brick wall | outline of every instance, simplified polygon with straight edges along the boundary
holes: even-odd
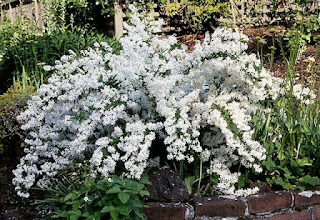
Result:
[[[279,191],[273,192],[262,193],[245,198],[228,196],[224,197],[198,198],[195,198],[187,203],[160,203],[156,202],[148,203],[149,207],[144,209],[145,213],[150,220],[172,220],[195,219],[199,220],[220,219],[224,218],[233,219],[261,219],[284,220],[320,220],[320,191],[313,192],[309,191],[299,192],[301,191]]]

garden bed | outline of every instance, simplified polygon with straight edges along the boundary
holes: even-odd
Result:
[[[286,219],[290,218],[299,219],[315,219],[320,218],[320,209],[316,206],[320,204],[320,195],[316,194],[310,197],[299,195],[299,192],[284,191],[280,192],[261,192],[260,194],[247,197],[232,198],[228,197],[194,198],[185,203],[168,203],[152,202],[148,203],[149,207],[144,209],[148,219],[191,219],[203,217],[236,217],[248,219],[263,218]],[[0,218],[7,219],[41,219],[42,214],[36,206],[30,204],[35,201],[32,199],[25,200],[20,198],[15,194],[13,185],[11,183],[13,176],[12,171],[19,161],[9,159],[1,165],[2,168],[0,172],[1,178],[0,184],[5,187],[1,187],[1,205]],[[249,45],[247,53],[256,53],[256,43],[255,36],[262,34],[260,30],[266,30],[257,28],[249,31],[244,31],[249,37]],[[273,75],[284,77],[286,67],[278,54],[274,63]],[[194,46],[194,40],[203,40],[203,35],[188,36],[180,36],[180,40],[188,46],[191,52]],[[306,51],[302,54],[306,58],[311,54],[315,53],[316,45],[308,45]],[[302,62],[297,64],[297,72],[305,70],[308,64],[307,62]],[[264,64],[267,69],[269,64],[266,59],[266,61]]]
[[[49,62],[38,62],[37,53],[34,65],[42,71],[32,82],[27,74],[35,70],[22,67],[21,80],[13,78],[14,83],[6,93],[0,96],[0,138],[3,151],[0,160],[1,207],[0,219],[41,219],[49,217],[74,220],[81,219],[146,219],[216,219],[320,219],[320,187],[319,169],[320,143],[320,91],[311,84],[319,75],[316,33],[308,39],[302,37],[299,30],[289,30],[284,33],[277,27],[248,28],[242,31],[246,36],[226,28],[218,28],[210,35],[160,36],[152,32],[153,27],[149,21],[139,19],[137,8],[132,7],[132,24],[127,27],[129,33],[118,41],[90,40],[90,44],[80,45],[75,51],[63,52]],[[27,44],[34,42],[27,39]]]

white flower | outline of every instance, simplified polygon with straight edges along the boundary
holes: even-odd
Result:
[[[20,196],[28,196],[27,191],[35,184],[42,186],[49,185],[52,178],[61,170],[73,163],[74,159],[85,159],[89,154],[90,174],[94,176],[102,176],[108,178],[116,171],[124,173],[127,177],[139,179],[149,163],[151,147],[162,147],[167,151],[167,160],[194,162],[195,158],[201,156],[204,162],[209,166],[208,173],[214,173],[219,176],[218,191],[236,195],[254,193],[257,189],[236,190],[235,186],[241,173],[230,172],[232,167],[238,164],[261,173],[258,163],[265,158],[265,149],[257,142],[252,139],[253,130],[250,126],[251,117],[259,107],[260,101],[277,98],[282,91],[279,87],[281,80],[274,78],[264,69],[260,72],[256,71],[259,61],[255,55],[245,54],[247,37],[223,28],[217,28],[213,35],[207,34],[202,44],[197,43],[193,52],[187,52],[184,45],[178,47],[176,38],[172,36],[165,39],[151,33],[149,26],[135,16],[132,16],[133,26],[126,25],[129,34],[120,40],[122,48],[120,54],[113,54],[111,48],[105,43],[96,43],[94,47],[80,53],[62,57],[53,67],[44,67],[55,72],[48,80],[48,84],[42,85],[37,94],[28,103],[28,109],[19,116],[19,120],[24,121],[23,129],[30,131],[30,137],[24,141],[29,145],[26,150],[27,155],[22,158],[14,173],[13,182]],[[154,139],[162,141],[165,146],[154,146]]]

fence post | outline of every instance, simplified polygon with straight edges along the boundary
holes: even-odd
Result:
[[[43,29],[43,26],[42,13],[41,3],[38,2],[38,0],[34,0],[35,14],[36,25],[41,29]]]
[[[40,21],[39,16],[39,11],[38,4],[37,0],[34,0],[35,14],[36,25],[39,27],[39,19]]]
[[[13,10],[10,2],[9,4],[9,11],[8,16],[11,22],[14,23],[15,22],[13,14]]]
[[[2,1],[0,0],[0,11],[1,21],[5,20],[4,19],[4,14],[2,8]]]
[[[124,31],[123,24],[123,14],[121,6],[120,6],[118,1],[115,1],[114,6],[115,11],[114,22],[115,35],[118,39],[119,38],[123,35]]]

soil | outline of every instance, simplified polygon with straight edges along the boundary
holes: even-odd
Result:
[[[18,160],[13,158],[6,155],[0,155],[0,197],[0,220],[4,220],[8,219],[19,220],[43,219],[42,212],[37,206],[33,205],[34,200],[33,198],[27,199],[23,199],[18,196],[17,195],[12,184],[13,175],[12,171],[16,166],[18,164]]]
[[[18,163],[17,159],[12,158],[12,156],[8,157],[0,154],[0,220],[5,219],[17,219],[22,220],[39,219],[43,219],[43,216],[40,210],[37,206],[33,205],[34,199],[22,199],[17,196],[11,183],[13,176],[12,171]],[[242,31],[249,37],[249,40],[247,53],[256,53],[257,48],[256,41],[257,43],[256,36],[264,36],[267,42],[266,48],[272,44],[271,35],[269,32],[269,28],[263,27],[256,27],[252,28],[248,28]],[[314,56],[317,50],[317,45],[308,45],[301,56],[301,61],[297,63],[297,81],[307,81],[307,83],[311,83],[311,73],[307,72],[306,70],[310,62],[303,61],[310,57]],[[278,50],[276,53],[274,64],[273,62],[272,74],[278,77],[284,77],[285,75],[286,67]],[[196,40],[202,40],[205,36],[202,34],[197,34],[195,35],[184,35],[179,37],[180,41],[187,45],[189,51],[193,51]],[[270,66],[268,60],[264,60],[264,66],[269,69]],[[316,72],[318,81],[319,79],[320,73]],[[281,28],[277,29],[281,31]],[[316,63],[319,63],[317,59]]]

